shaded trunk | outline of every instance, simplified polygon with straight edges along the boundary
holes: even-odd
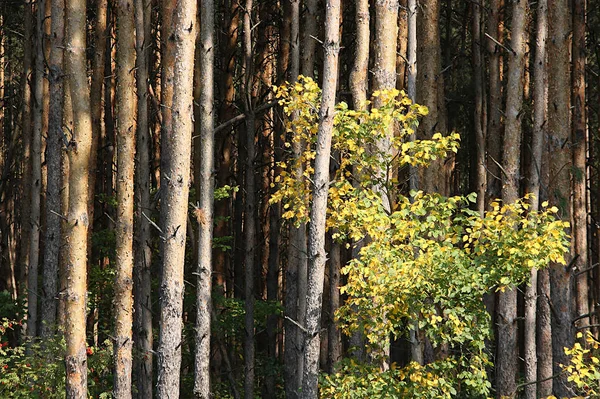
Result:
[[[509,204],[514,203],[519,197],[521,142],[521,119],[523,103],[523,78],[526,48],[526,36],[527,30],[526,21],[528,14],[528,0],[519,0],[513,3],[513,8],[511,30],[511,44],[512,51],[509,55],[507,91],[503,155],[503,173],[502,199],[504,203]],[[496,352],[496,388],[498,397],[513,396],[516,392],[516,379],[518,368],[517,329],[517,289],[509,286],[507,290],[498,294],[497,322],[498,328]]]
[[[483,73],[482,50],[481,19],[481,6],[477,3],[472,3],[472,11],[473,15],[472,28],[472,52],[473,74],[474,96],[475,105],[474,108],[474,122],[475,142],[476,150],[474,155],[475,163],[475,191],[477,194],[477,209],[483,218],[485,207],[485,196],[487,180],[486,163],[486,155],[485,130],[483,110],[484,99],[483,92]]]
[[[566,221],[570,221],[572,204],[570,196],[570,174],[572,158],[571,149],[570,114],[570,58],[569,54],[570,12],[568,0],[557,0],[549,3],[549,40],[548,53],[553,56],[548,69],[548,95],[549,101],[548,125],[550,152],[550,176],[549,199],[551,203],[559,208],[559,216]],[[553,370],[557,376],[553,381],[553,394],[559,397],[572,395],[566,375],[561,372],[560,364],[566,364],[569,360],[563,349],[573,345],[574,333],[572,324],[574,307],[572,303],[572,286],[573,282],[572,269],[560,264],[553,264],[550,271],[551,303],[553,311],[552,328]],[[572,259],[572,254],[567,254],[566,259],[568,265]]]
[[[48,133],[46,162],[48,171],[47,176],[46,211],[46,224],[44,256],[42,302],[41,317],[42,322],[40,335],[47,338],[51,336],[55,330],[57,305],[58,285],[58,267],[61,242],[61,201],[63,130],[63,107],[64,93],[63,82],[64,14],[64,0],[52,0],[51,23],[51,48],[49,64],[49,92],[50,96],[49,111],[49,129]]]
[[[153,364],[152,359],[153,353],[152,306],[151,277],[152,252],[149,220],[151,207],[150,192],[151,188],[150,163],[150,134],[148,92],[149,67],[151,46],[151,4],[150,0],[136,0],[134,5],[135,9],[136,37],[136,58],[137,74],[136,78],[137,92],[137,138],[136,142],[137,168],[135,175],[136,186],[134,190],[137,208],[135,213],[134,236],[134,342],[136,354],[133,360],[135,386],[137,390],[136,396],[140,399],[151,398],[153,389],[152,374]]]

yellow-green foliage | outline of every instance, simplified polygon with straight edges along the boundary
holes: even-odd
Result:
[[[570,363],[567,365],[561,365],[564,371],[568,373],[568,380],[574,384],[578,393],[584,397],[595,398],[600,397],[600,344],[593,336],[590,332],[585,333],[585,344],[583,345],[577,341],[572,348],[565,348],[565,353],[570,356]],[[578,332],[577,338],[582,339],[584,335]]]
[[[360,330],[367,338],[369,359],[377,359],[383,356],[390,336],[399,337],[415,328],[432,343],[434,350],[446,348],[446,355],[423,367],[413,363],[401,368],[393,366],[389,371],[381,372],[375,361],[372,365],[346,361],[341,364],[336,374],[322,377],[321,396],[337,398],[362,398],[419,397],[423,398],[486,397],[491,389],[485,369],[491,365],[484,341],[491,338],[490,319],[481,299],[485,293],[525,282],[532,267],[543,268],[550,262],[564,263],[563,255],[568,249],[567,224],[555,218],[556,209],[544,203],[540,212],[531,212],[526,200],[511,204],[493,203],[483,218],[471,208],[476,199],[475,195],[448,197],[416,191],[406,195],[394,172],[410,166],[426,167],[432,160],[458,150],[459,136],[455,133],[445,136],[436,133],[431,140],[407,141],[417,127],[419,118],[427,115],[427,109],[410,101],[402,91],[375,92],[383,105],[373,109],[368,102],[364,111],[349,110],[344,102],[336,107],[333,142],[334,158],[337,168],[330,184],[327,226],[334,232],[334,238],[347,242],[363,240],[360,256],[349,262],[342,271],[347,277],[347,284],[340,289],[348,298],[335,316],[346,335]],[[302,157],[281,164],[283,171],[276,179],[278,190],[271,200],[284,202],[284,217],[298,223],[308,220],[320,92],[316,84],[308,78],[302,78],[296,83],[276,90],[287,116],[288,143],[299,140],[306,144]],[[379,146],[391,126],[395,126],[395,135],[387,149]],[[304,179],[298,181],[290,171],[300,163],[305,168]]]

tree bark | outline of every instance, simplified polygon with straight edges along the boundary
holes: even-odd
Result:
[[[587,167],[586,163],[588,138],[586,122],[586,96],[585,79],[586,57],[586,5],[585,0],[575,0],[573,4],[573,32],[572,55],[573,59],[572,84],[572,91],[571,98],[573,109],[572,131],[573,149],[573,234],[574,252],[578,257],[574,266],[574,270],[581,271],[588,268],[588,263],[587,200]],[[590,323],[590,317],[579,317],[589,314],[588,281],[588,272],[578,274],[576,281],[576,314],[578,318],[576,325],[577,330],[586,328]]]
[[[47,177],[46,210],[46,224],[44,256],[42,302],[41,317],[42,322],[40,335],[45,338],[50,337],[56,329],[56,320],[58,285],[58,267],[61,242],[61,203],[63,128],[63,110],[64,90],[63,86],[64,10],[64,0],[52,0],[51,21],[51,49],[49,63],[49,92],[50,96],[49,111],[49,125],[46,160],[48,172]]]
[[[244,275],[245,279],[244,289],[245,309],[244,371],[244,399],[254,399],[255,374],[254,317],[254,279],[256,232],[256,190],[254,164],[256,156],[255,141],[255,118],[253,109],[251,89],[254,68],[253,59],[252,17],[253,5],[253,0],[245,0],[245,12],[243,18],[243,46],[244,82],[242,91],[244,107],[246,136],[245,183],[244,229],[245,249]]]
[[[199,59],[201,75],[199,82],[201,91],[199,106],[199,141],[201,157],[199,168],[199,190],[197,194],[199,201],[198,207],[195,211],[198,224],[198,263],[197,267],[196,298],[197,310],[195,340],[196,344],[194,394],[196,398],[210,399],[210,367],[211,329],[212,254],[214,183],[213,175],[214,163],[213,91],[214,83],[214,0],[202,0],[201,5],[202,9],[200,21],[200,37],[199,41],[200,53]]]
[[[481,18],[481,5],[478,3],[472,3],[472,11],[473,15],[472,28],[472,51],[473,73],[474,97],[475,104],[474,109],[474,125],[476,150],[475,157],[475,185],[477,196],[477,209],[482,217],[485,210],[485,196],[487,180],[486,163],[486,154],[485,131],[483,109],[484,100],[483,95],[483,74],[482,51]]]
[[[525,373],[525,382],[530,384],[525,387],[525,398],[530,399],[536,399],[538,391],[534,381],[544,381],[552,375],[552,365],[544,360],[551,359],[551,343],[543,337],[550,336],[550,321],[542,308],[544,301],[547,305],[545,293],[538,289],[538,284],[549,281],[547,271],[542,271],[545,275],[539,274],[536,268],[531,270],[530,283],[526,289],[525,296],[524,351]],[[545,134],[547,103],[546,57],[547,21],[547,0],[540,0],[538,4],[535,49],[535,56],[533,68],[534,90],[533,94],[534,118],[531,147],[532,159],[529,164],[527,192],[534,195],[531,201],[531,208],[533,212],[538,211],[540,202],[541,171]],[[543,382],[540,382],[540,393],[545,397],[551,395],[551,390],[543,392]],[[536,342],[536,325],[539,330],[539,337]],[[544,342],[550,345],[543,346]]]
[[[356,0],[356,14],[355,18],[356,30],[356,43],[353,67],[350,76],[350,89],[352,94],[353,108],[356,110],[362,109],[367,98],[368,74],[370,35],[369,22],[370,24],[369,4],[368,0]]]
[[[133,252],[134,214],[134,176],[136,117],[135,85],[134,72],[136,64],[135,53],[136,44],[135,37],[134,4],[132,0],[119,0],[117,7],[117,88],[116,92],[117,142],[117,209],[116,232],[116,266],[114,310],[115,324],[114,353],[115,377],[113,390],[115,398],[132,398],[132,352],[133,298],[133,272],[134,256]]]
[[[319,343],[323,286],[326,260],[325,245],[325,227],[329,180],[329,168],[338,72],[339,38],[339,27],[341,7],[339,0],[326,0],[325,26],[323,84],[322,101],[319,113],[319,126],[317,136],[312,208],[310,214],[310,224],[308,244],[309,273],[308,282],[305,343],[303,348],[304,366],[300,397],[304,399],[316,399],[318,395],[318,387]]]
[[[552,62],[549,62],[548,77],[549,86],[548,91],[549,104],[548,125],[550,152],[550,179],[549,196],[550,202],[559,208],[559,215],[563,220],[570,221],[572,205],[570,195],[570,173],[572,160],[570,126],[570,58],[569,54],[570,12],[568,0],[557,0],[549,3],[549,44],[548,51],[552,56]],[[559,365],[568,363],[568,358],[564,352],[564,348],[573,346],[574,333],[572,324],[573,318],[572,290],[573,278],[571,269],[559,264],[553,264],[550,271],[551,305],[553,309],[552,326],[553,372],[557,377],[553,380],[553,394],[558,397],[571,396],[572,393],[567,382],[567,376],[563,374]],[[566,259],[568,265],[572,259],[572,254],[567,254]]]
[[[176,3],[169,0],[163,0],[161,4],[163,30],[160,35],[164,41],[162,84],[163,124],[161,143],[161,206],[160,223],[162,239],[162,279],[160,287],[160,325],[158,353],[158,372],[157,395],[162,398],[179,398],[181,357],[183,297],[184,289],[183,275],[187,225],[187,209],[188,205],[192,123],[192,97],[194,52],[196,21],[196,2],[191,0],[182,0]]]
[[[519,197],[521,144],[521,119],[523,103],[523,85],[524,61],[526,50],[526,37],[527,29],[526,22],[528,15],[528,0],[518,0],[513,3],[513,8],[511,30],[511,47],[512,51],[509,55],[507,91],[503,155],[503,165],[504,179],[502,189],[502,199],[504,203],[509,204],[514,203]],[[499,293],[497,313],[498,321],[496,368],[496,389],[498,397],[513,396],[516,391],[516,377],[518,369],[517,328],[517,290],[513,287],[509,287],[506,291]]]
[[[137,208],[135,213],[134,240],[134,343],[137,354],[134,358],[135,383],[137,390],[137,399],[152,398],[153,383],[152,378],[153,361],[152,360],[153,348],[151,275],[152,253],[150,233],[150,224],[146,216],[150,217],[149,213],[151,207],[150,194],[151,185],[150,166],[150,133],[148,100],[151,30],[151,0],[136,0],[134,5],[135,9],[136,38],[137,94],[137,139],[136,143],[137,169],[135,176],[136,186],[134,190]]]
[[[66,238],[67,247],[66,276],[65,332],[66,344],[66,398],[71,399],[85,399],[87,395],[87,369],[85,308],[87,285],[86,267],[87,261],[87,235],[90,222],[88,210],[88,172],[92,140],[92,124],[90,106],[90,94],[87,77],[86,52],[86,2],[82,0],[67,0],[66,5],[66,25],[67,29],[66,62],[73,109],[73,136],[68,146],[69,166],[69,203],[68,224]]]
[[[30,339],[38,336],[38,275],[40,244],[41,216],[42,156],[41,151],[42,147],[43,101],[44,75],[45,71],[44,60],[44,37],[45,0],[40,0],[36,5],[35,68],[35,72],[33,120],[33,128],[31,146],[31,189],[30,216],[29,221],[31,230],[30,231],[28,283],[27,298],[27,334]]]

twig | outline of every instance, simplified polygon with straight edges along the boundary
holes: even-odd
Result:
[[[147,219],[149,223],[159,231],[162,236],[164,236],[164,234],[160,227],[153,221],[143,212],[142,211],[142,215]]]
[[[285,319],[289,321],[301,330],[306,334],[308,334],[308,330],[297,322],[288,316],[285,316]]]
[[[486,32],[485,35],[487,37],[491,40],[496,44],[500,46],[506,50],[510,52],[514,55],[516,55],[516,52],[512,49],[511,48],[506,46],[491,36]]]

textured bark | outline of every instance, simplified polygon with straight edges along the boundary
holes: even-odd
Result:
[[[308,282],[305,343],[303,348],[304,366],[300,397],[304,399],[316,399],[318,395],[319,342],[323,288],[326,261],[325,244],[325,227],[329,180],[329,168],[334,117],[334,112],[338,74],[339,34],[339,27],[341,8],[339,0],[326,0],[325,25],[323,84],[322,101],[319,113],[319,124],[317,137],[314,182],[308,244],[309,273]]]
[[[319,0],[305,0],[303,4],[305,8],[304,11],[302,29],[300,29],[301,34],[302,50],[300,57],[301,57],[300,72],[303,76],[314,77],[315,60],[315,56],[317,40],[314,38],[317,38],[319,34],[319,29],[317,23],[318,8]],[[299,16],[296,24],[299,24]],[[300,4],[299,0],[296,2]]]
[[[30,188],[31,176],[31,146],[32,130],[31,123],[32,101],[32,89],[31,85],[33,61],[33,56],[32,51],[33,23],[32,0],[26,0],[24,7],[24,31],[25,33],[24,44],[22,88],[23,95],[22,102],[23,109],[22,116],[22,137],[23,147],[22,154],[23,176],[22,180],[23,202],[21,213],[21,236],[25,238],[21,242],[19,258],[19,295],[24,295],[27,291],[27,276],[29,265],[29,241],[31,226],[30,219],[30,206],[31,192]]]
[[[564,0],[549,1],[549,39],[548,54],[552,54],[552,62],[549,62],[548,75],[549,86],[548,91],[549,105],[548,122],[550,161],[550,176],[549,199],[551,203],[559,208],[559,215],[563,220],[570,221],[572,205],[570,195],[570,173],[572,160],[570,126],[570,79],[569,58],[570,11],[568,1]],[[571,396],[573,394],[569,388],[566,375],[561,372],[560,364],[567,364],[568,360],[563,348],[572,346],[574,337],[573,320],[572,286],[573,282],[572,270],[561,264],[553,264],[550,273],[552,316],[552,343],[554,376],[558,375],[553,381],[553,394],[559,397]],[[572,254],[567,254],[566,259],[568,265],[572,259]]]
[[[356,43],[353,67],[350,76],[350,87],[352,94],[353,108],[357,110],[362,109],[363,105],[367,98],[368,69],[369,57],[370,33],[369,22],[370,24],[369,4],[368,0],[356,0],[356,16],[355,20],[356,28]]]
[[[486,142],[487,146],[487,168],[488,172],[487,181],[487,185],[486,204],[500,197],[501,193],[501,171],[498,165],[502,162],[501,156],[502,140],[502,63],[501,56],[502,48],[489,38],[486,38],[487,49],[488,53],[489,86],[488,103],[488,121]],[[500,43],[503,43],[504,30],[502,21],[500,17],[500,9],[504,0],[490,0],[489,7],[489,14],[487,20],[487,33]]]
[[[303,341],[302,332],[289,319],[300,321],[303,314],[299,309],[299,288],[302,284],[299,280],[299,272],[301,268],[305,272],[306,256],[306,225],[302,223],[300,227],[290,226],[290,236],[288,246],[288,261],[285,274],[285,313],[286,317],[285,324],[285,338],[284,368],[286,397],[293,399],[297,397],[301,382],[300,363],[301,354],[300,352]],[[291,22],[290,33],[290,56],[288,78],[290,82],[295,82],[298,78],[300,71],[300,39],[299,34],[300,12],[300,0],[290,1],[290,18]],[[293,151],[295,158],[302,150],[301,143],[293,143]],[[295,177],[302,176],[302,167],[294,169]]]
[[[41,152],[42,148],[43,100],[44,76],[44,48],[43,44],[45,0],[41,0],[36,4],[35,67],[35,78],[33,104],[33,125],[31,149],[30,215],[29,219],[30,227],[29,259],[27,301],[27,337],[34,338],[38,333],[37,323],[38,319],[38,273],[40,246],[41,208],[42,166],[41,167],[42,156]]]
[[[434,133],[439,132],[445,134],[447,129],[446,124],[446,109],[444,97],[444,79],[441,73],[441,52],[439,23],[440,9],[440,0],[432,0],[422,4],[417,15],[417,39],[418,43],[417,52],[418,73],[417,78],[419,89],[417,95],[417,102],[428,107],[429,115],[421,121],[417,134],[419,139],[430,139]],[[450,164],[446,165],[445,160],[436,160],[426,169],[420,173],[419,178],[423,190],[427,192],[437,192],[443,194],[449,194],[447,179],[449,175],[447,168]]]
[[[518,0],[513,3],[511,30],[511,47],[512,51],[509,55],[507,91],[503,155],[503,175],[502,198],[503,202],[509,204],[515,202],[519,197],[521,144],[521,119],[523,103],[523,81],[524,61],[526,49],[526,23],[528,12],[528,0]],[[516,377],[518,369],[517,328],[517,291],[514,287],[510,287],[505,291],[498,294],[497,322],[498,330],[497,334],[496,357],[496,385],[497,397],[512,396],[516,393]]]
[[[408,16],[407,28],[408,38],[407,53],[408,65],[407,88],[407,94],[412,101],[416,100],[417,92],[416,84],[417,80],[417,14],[418,10],[417,5],[417,0],[408,0]]]
[[[199,131],[195,133],[199,136],[199,147],[201,155],[198,178],[199,188],[197,195],[199,202],[196,212],[198,227],[198,257],[196,289],[196,305],[197,309],[195,339],[196,348],[195,353],[195,371],[194,392],[195,398],[210,399],[210,366],[211,330],[212,244],[213,232],[213,208],[214,186],[213,172],[214,166],[214,130],[213,126],[214,78],[214,0],[201,0],[200,34],[199,43],[200,56],[199,60],[201,76],[199,83],[201,92],[199,100]]]
[[[585,79],[586,57],[586,5],[585,0],[575,0],[573,4],[573,32],[572,55],[573,59],[572,84],[572,91],[571,98],[573,109],[572,131],[573,149],[573,231],[574,254],[578,256],[573,270],[580,271],[588,269],[587,194],[587,168],[586,164],[588,136],[586,122],[586,96]],[[581,317],[589,314],[588,281],[588,273],[578,273],[576,280],[576,316],[580,318],[575,322],[578,329],[586,328],[590,323],[590,317]]]
[[[196,1],[184,0],[175,3],[169,0],[163,0],[161,4],[163,29],[161,36],[164,41],[162,84],[163,121],[161,143],[161,206],[160,223],[162,239],[162,278],[160,288],[160,327],[158,352],[158,371],[157,396],[163,398],[179,398],[182,334],[182,319],[184,284],[183,276],[187,223],[190,160],[191,152],[193,67],[196,20]]]
[[[133,0],[120,0],[117,4],[117,68],[116,107],[117,129],[117,178],[116,263],[114,310],[115,325],[114,346],[114,365],[115,369],[113,395],[117,398],[132,398],[132,358],[133,292],[133,272],[134,256],[133,252],[134,214],[134,174],[136,118],[136,105],[134,72],[136,64],[135,53],[135,28]]]
[[[58,285],[58,267],[61,242],[61,188],[62,180],[63,116],[63,110],[64,90],[63,86],[64,10],[64,0],[52,0],[51,21],[51,49],[49,63],[49,92],[50,96],[49,111],[49,125],[46,160],[48,172],[47,177],[46,206],[46,225],[44,255],[42,302],[41,315],[42,323],[40,333],[41,337],[50,337],[55,330],[57,305]]]
[[[92,126],[90,106],[90,94],[86,70],[86,2],[82,0],[68,0],[65,7],[67,36],[66,53],[66,62],[73,109],[73,136],[68,146],[69,166],[69,207],[66,237],[67,252],[66,271],[65,337],[66,341],[66,398],[71,399],[85,399],[87,395],[87,370],[85,308],[86,292],[87,237],[90,221],[88,211],[88,172],[90,157],[92,134]]]
[[[342,341],[341,333],[334,319],[334,317],[340,305],[340,287],[341,283],[340,276],[340,272],[342,265],[341,255],[342,249],[341,244],[332,240],[329,257],[329,295],[330,299],[329,314],[331,319],[328,328],[328,365],[330,374],[335,372],[337,363],[342,359]]]
[[[552,370],[551,362],[543,364],[545,360],[551,359],[551,342],[545,337],[550,335],[550,325],[549,314],[545,314],[543,307],[547,305],[545,293],[538,289],[538,284],[548,283],[548,275],[547,271],[538,272],[536,268],[531,270],[530,282],[525,291],[524,304],[525,308],[524,339],[525,382],[530,384],[525,387],[525,398],[530,399],[537,399],[538,386],[532,382],[539,380],[542,381],[551,376]],[[531,211],[539,210],[540,198],[541,167],[544,147],[547,104],[546,57],[547,21],[547,0],[540,0],[537,7],[537,21],[535,43],[535,56],[533,68],[533,79],[534,89],[533,93],[534,117],[531,146],[532,159],[529,164],[527,191],[535,196],[531,202]],[[540,392],[545,397],[551,395],[551,390],[542,392],[543,381],[540,385]],[[538,337],[536,342],[536,326],[538,326]],[[542,346],[545,342],[547,346]]]
[[[483,218],[485,207],[485,194],[487,181],[486,162],[486,154],[485,131],[483,109],[484,102],[483,93],[483,73],[482,50],[481,19],[481,7],[479,3],[472,3],[472,11],[473,15],[472,26],[472,56],[473,74],[474,96],[474,120],[475,142],[476,150],[474,155],[475,165],[470,166],[475,169],[475,191],[477,194],[477,209]]]
[[[153,365],[152,358],[153,351],[151,279],[152,250],[150,240],[150,225],[147,218],[151,206],[150,195],[151,184],[150,167],[150,134],[148,98],[148,86],[151,43],[151,0],[136,0],[134,5],[135,9],[136,37],[136,58],[137,74],[136,78],[137,92],[137,138],[136,142],[137,170],[135,174],[136,186],[134,190],[137,208],[135,213],[134,236],[134,336],[134,342],[136,355],[133,360],[134,364],[134,378],[138,399],[151,398],[153,389],[152,374]]]
[[[244,232],[245,250],[244,272],[245,326],[244,353],[244,399],[254,399],[255,370],[254,321],[254,278],[256,234],[256,190],[254,164],[256,156],[255,141],[255,117],[253,109],[251,89],[254,68],[253,59],[252,15],[253,7],[253,0],[245,0],[245,10],[243,18],[243,52],[244,80],[242,93],[244,104],[246,137],[245,180]]]

